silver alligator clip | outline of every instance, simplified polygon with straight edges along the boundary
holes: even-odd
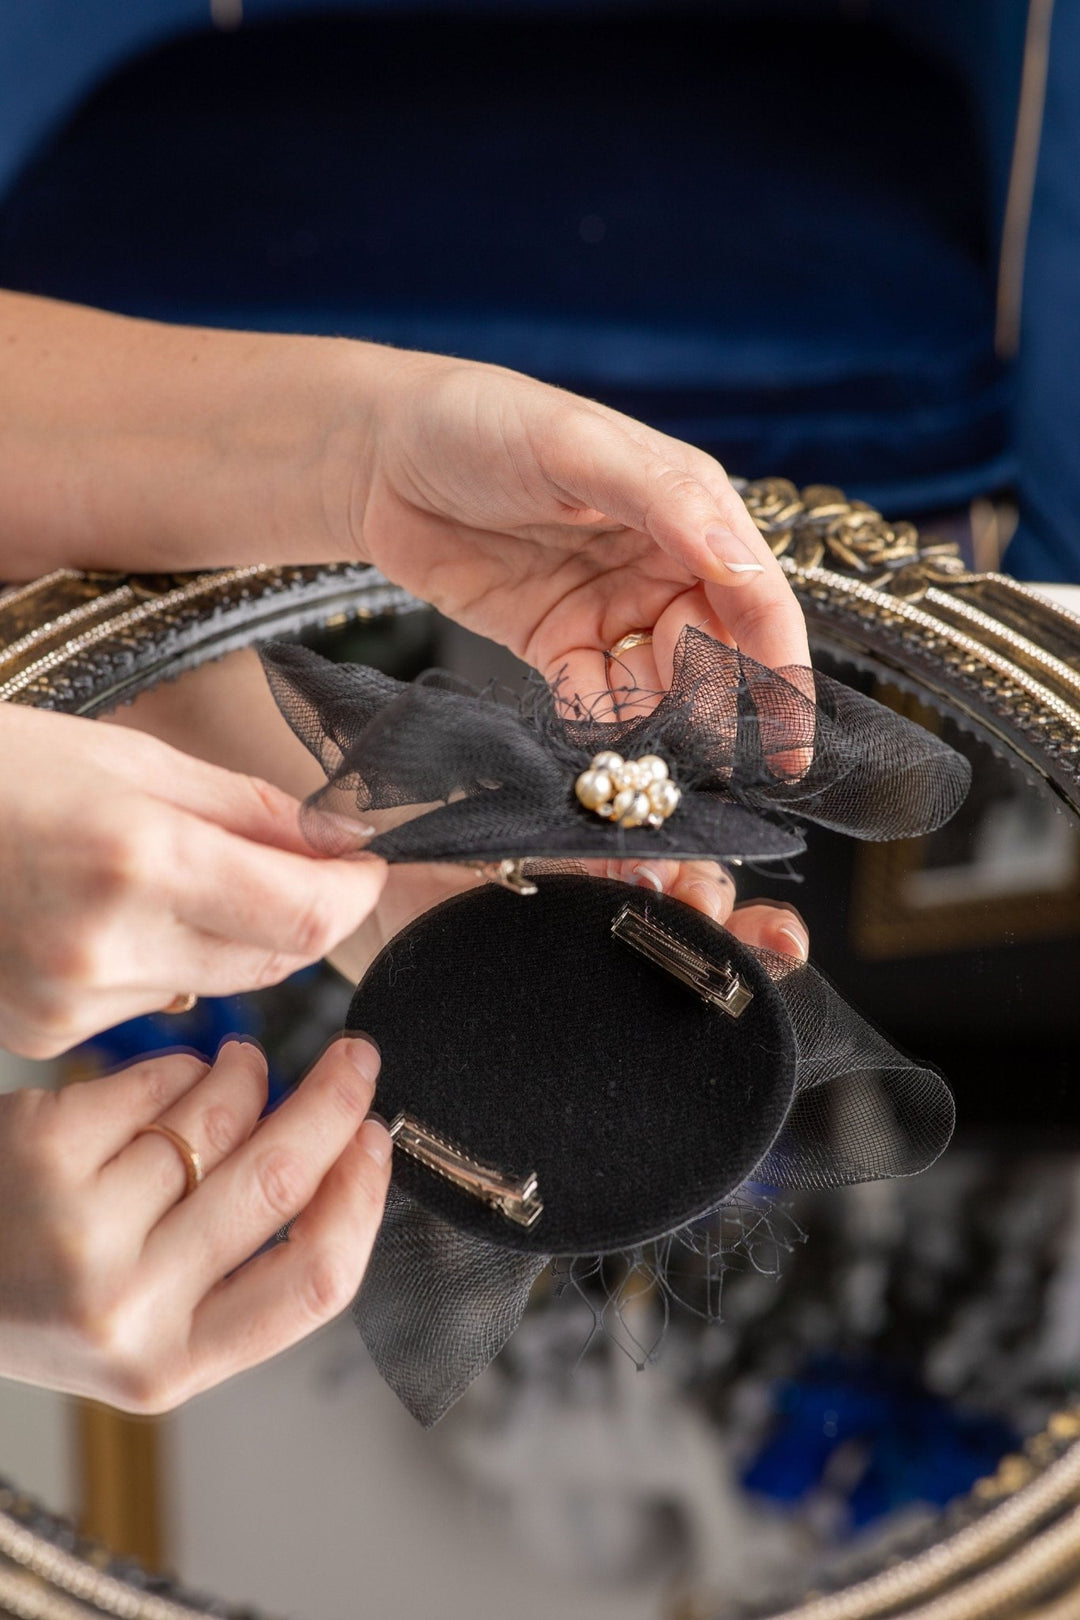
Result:
[[[514,1223],[527,1228],[532,1226],[541,1215],[544,1207],[539,1195],[536,1173],[531,1173],[517,1180],[474,1159],[403,1112],[398,1114],[389,1127],[391,1137],[400,1149],[415,1160],[469,1194],[488,1203]]]
[[[718,1008],[733,1019],[738,1019],[752,1000],[754,993],[726,960],[715,961],[627,902],[619,911],[612,924],[612,934],[695,992],[709,1005]]]

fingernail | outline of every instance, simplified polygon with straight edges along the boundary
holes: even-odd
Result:
[[[639,886],[643,887],[650,886],[658,893],[664,893],[664,885],[658,873],[650,867],[642,865],[632,867],[633,879],[633,886]]]
[[[745,576],[764,572],[764,565],[756,559],[752,551],[745,541],[731,530],[721,525],[712,525],[705,532],[706,543],[718,561],[730,575]]]
[[[359,1131],[359,1141],[363,1152],[381,1167],[387,1164],[391,1156],[393,1148],[393,1141],[385,1124],[376,1116],[370,1114]]]
[[[343,1043],[346,1057],[354,1066],[365,1080],[374,1085],[379,1073],[381,1062],[380,1054],[372,1043],[363,1039],[346,1039]]]
[[[794,923],[785,923],[778,926],[777,932],[790,941],[793,947],[793,954],[797,955],[800,961],[807,962],[809,955],[809,936]]]

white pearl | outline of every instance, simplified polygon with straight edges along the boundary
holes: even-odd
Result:
[[[645,755],[637,762],[639,767],[646,767],[649,781],[659,782],[668,778],[669,773],[667,763],[658,755]]]
[[[631,804],[627,811],[622,814],[620,824],[623,828],[629,829],[643,825],[648,819],[651,809],[648,797],[645,793],[638,792],[633,795]]]
[[[635,790],[631,787],[625,787],[615,795],[612,805],[613,816],[621,822],[626,813],[630,811],[636,797]]]
[[[652,811],[647,818],[646,823],[650,828],[657,828],[661,826],[666,818],[658,812]]]
[[[680,791],[674,783],[669,780],[654,781],[647,792],[651,808],[665,818],[672,814],[679,802],[681,797]]]
[[[611,777],[605,772],[590,769],[579,776],[575,784],[575,792],[582,805],[589,809],[596,810],[612,797],[613,787]]]
[[[600,751],[591,762],[591,768],[595,771],[613,772],[623,766],[624,762],[623,757],[612,751]]]
[[[610,772],[616,790],[620,791],[637,789],[637,775],[635,765],[631,762],[626,762]]]

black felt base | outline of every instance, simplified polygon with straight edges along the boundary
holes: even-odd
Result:
[[[518,897],[492,885],[455,897],[420,918],[383,950],[353,996],[347,1026],[374,1038],[384,1059],[374,1106],[389,1120],[403,1110],[476,1158],[516,1176],[535,1170],[545,1210],[534,1226],[524,1229],[398,1152],[394,1178],[424,1205],[459,1226],[516,1249],[556,1255],[609,1251],[660,1236],[709,1209],[750,1175],[778,1133],[793,1098],[795,1043],[781,996],[755,957],[726,931],[677,901],[597,878],[546,877],[533,897]],[[611,936],[611,923],[627,899],[718,960],[726,958],[754,991],[753,1001],[736,1022]]]

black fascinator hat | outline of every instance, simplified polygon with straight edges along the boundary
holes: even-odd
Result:
[[[502,1346],[520,1320],[536,1277],[554,1257],[649,1254],[659,1281],[679,1244],[695,1249],[704,1223],[757,1189],[819,1188],[917,1173],[941,1154],[953,1129],[953,1096],[937,1072],[906,1059],[852,1010],[811,966],[746,945],[702,914],[674,899],[588,876],[546,875],[526,900],[490,883],[447,900],[415,921],[382,951],[355,992],[346,1024],[379,1044],[383,1060],[374,1105],[389,1122],[398,1148],[388,1207],[353,1315],[382,1375],[422,1424],[435,1423]]]
[[[796,821],[814,822],[866,840],[896,838],[929,831],[947,821],[962,801],[970,782],[969,762],[933,735],[872,700],[810,669],[772,670],[689,626],[677,642],[671,687],[646,714],[623,693],[586,701],[537,680],[523,701],[512,705],[436,670],[409,685],[363,666],[335,664],[296,644],[270,644],[260,653],[275,699],[293,730],[325,768],[329,782],[303,805],[302,828],[314,847],[332,856],[367,849],[391,862],[468,862],[536,858],[657,857],[772,860],[795,855],[805,846]]]
[[[659,1282],[677,1245],[695,1249],[702,1224],[731,1208],[751,1188],[823,1187],[920,1171],[943,1151],[953,1128],[953,1099],[940,1075],[900,1056],[807,965],[751,948],[683,903],[599,878],[546,872],[525,899],[492,885],[458,895],[419,917],[382,951],[355,992],[347,1027],[373,1037],[384,1057],[374,1106],[389,1120],[398,1150],[386,1214],[353,1315],[381,1373],[424,1425],[437,1421],[514,1331],[537,1275],[552,1259],[649,1253]],[[590,703],[537,681],[525,701],[509,705],[437,671],[408,686],[367,668],[329,663],[299,646],[270,645],[261,655],[280,710],[326,771],[328,783],[303,804],[302,827],[313,846],[332,856],[367,849],[392,862],[562,862],[615,856],[777,860],[804,848],[799,819],[865,838],[904,837],[940,826],[961,803],[971,776],[967,762],[938,739],[866,697],[806,668],[772,671],[690,627],[677,644],[669,693],[609,693]]]

